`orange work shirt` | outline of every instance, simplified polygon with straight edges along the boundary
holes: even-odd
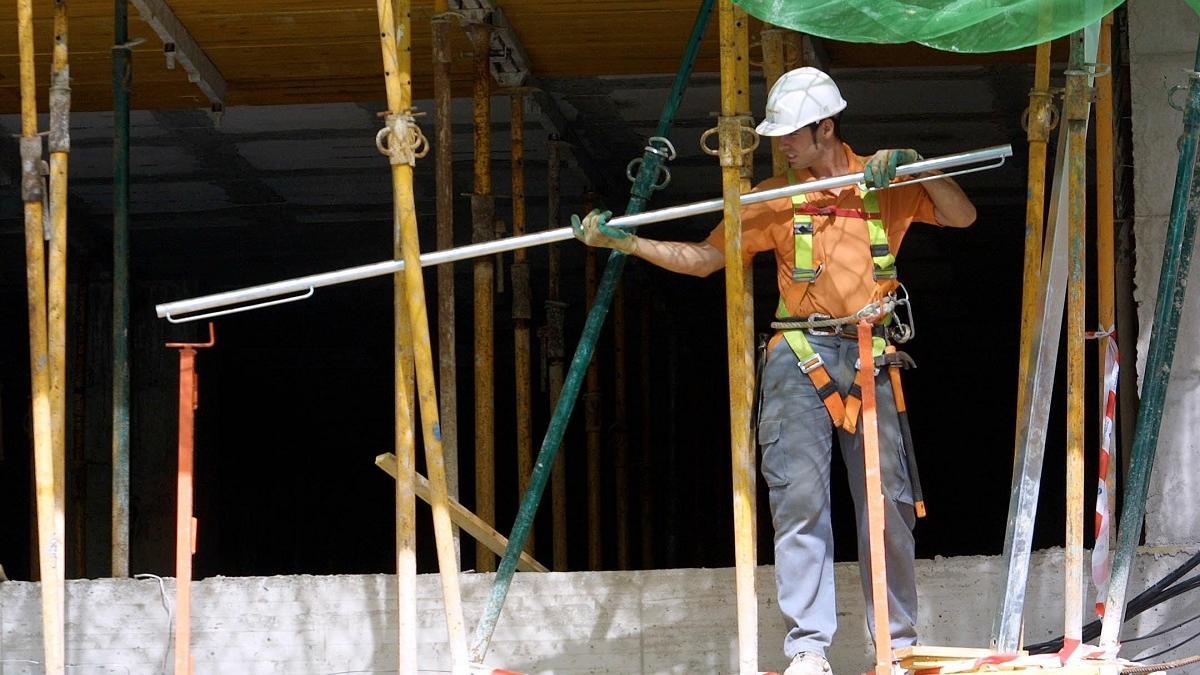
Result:
[[[866,220],[851,216],[813,215],[813,268],[823,267],[812,283],[793,282],[795,244],[792,201],[787,197],[742,207],[742,239],[743,253],[747,266],[756,253],[774,251],[779,292],[791,316],[803,317],[816,313],[837,317],[851,315],[869,304],[875,285]],[[933,203],[921,184],[887,189],[878,191],[881,216],[887,228],[890,248],[894,255],[898,251],[903,237],[913,220],[937,225]],[[863,210],[862,191],[856,186],[842,189],[836,196],[832,191],[809,193],[806,201],[815,208],[830,207],[848,210]],[[861,172],[866,158],[858,156],[844,143],[850,174]],[[707,243],[724,252],[724,227],[723,222],[706,238]],[[757,191],[787,186],[789,177],[784,175],[767,179],[753,189]],[[795,171],[797,184],[817,180],[808,169]]]

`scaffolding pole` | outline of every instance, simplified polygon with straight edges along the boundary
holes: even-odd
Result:
[[[1196,171],[1197,146],[1200,135],[1200,45],[1198,43],[1194,70],[1190,72],[1188,87],[1178,87],[1170,93],[1187,90],[1186,105],[1180,106],[1184,113],[1184,131],[1181,141],[1172,204],[1159,280],[1158,292],[1146,363],[1140,410],[1137,421],[1116,550],[1114,556],[1101,634],[1101,646],[1116,648],[1126,609],[1126,593],[1133,557],[1142,529],[1149,478],[1153,465],[1174,355],[1194,244],[1197,220],[1200,216],[1200,172]]]
[[[488,648],[512,580],[517,558],[527,536],[581,387],[584,373],[591,359],[617,282],[623,269],[626,256],[615,250],[610,256],[605,269],[596,303],[591,307],[578,345],[536,461],[528,492],[523,496],[505,554],[501,562],[486,606],[472,641],[472,654],[476,662],[482,659]],[[689,76],[711,11],[713,0],[703,0],[685,52],[660,118],[656,136],[666,138]],[[644,152],[626,211],[627,215],[644,210],[659,175],[664,155],[658,148],[651,147]]]
[[[116,577],[129,577],[129,503],[130,395],[129,344],[129,166],[130,147],[129,136],[129,103],[132,78],[132,61],[128,33],[128,0],[114,0],[113,90],[114,94],[113,258],[112,309],[112,435],[111,576]]]
[[[47,675],[62,675],[65,667],[64,624],[64,510],[57,484],[58,468],[64,460],[53,443],[50,358],[43,198],[45,193],[40,170],[42,159],[42,140],[38,133],[36,86],[34,61],[32,0],[17,0],[21,105],[21,127],[20,150],[22,171],[21,188],[24,212],[30,351],[30,364],[39,568],[41,585],[44,668]]]
[[[514,335],[514,353],[518,484],[520,495],[526,492],[532,471],[532,382],[530,322],[532,318],[532,306],[528,249],[515,251],[511,268],[512,288],[512,316]],[[525,93],[518,91],[511,94],[510,100],[512,165],[512,232],[515,237],[525,234],[526,222],[524,151]],[[524,551],[530,555],[534,553],[534,537],[532,527]]]
[[[557,244],[550,244],[548,252],[548,295],[545,303],[546,319],[543,347],[543,357],[546,361],[549,402],[551,415],[556,410],[562,389],[564,378],[563,366],[565,355],[563,330],[567,304],[561,300],[561,250]],[[552,506],[553,566],[555,571],[566,571],[568,567],[568,542],[566,458],[565,454],[552,464]],[[561,162],[559,151],[562,144],[554,135],[548,140],[547,196],[548,230],[554,230],[558,224],[560,205],[560,176]]]
[[[411,353],[416,372],[416,385],[431,493],[434,530],[452,666],[455,675],[464,675],[469,672],[457,561],[455,555],[436,393],[423,277],[420,269],[419,246],[413,189],[413,169],[418,155],[422,157],[428,145],[411,115],[411,5],[405,0],[394,7],[393,0],[378,0],[377,6],[388,108],[387,125],[376,139],[388,141],[379,147],[388,156],[391,167],[394,203],[394,244],[404,259],[403,294],[397,298],[406,307],[411,333]],[[403,354],[397,366],[397,431],[406,410],[411,417]],[[397,472],[397,510],[412,502],[413,476],[402,469]],[[397,321],[397,353],[404,350],[404,322]],[[403,448],[398,445],[397,452],[402,461]]]

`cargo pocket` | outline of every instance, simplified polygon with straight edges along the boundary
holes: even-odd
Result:
[[[758,425],[757,434],[758,442],[762,450],[761,470],[767,486],[771,488],[783,487],[790,483],[790,474],[788,470],[786,454],[780,446],[779,442],[782,430],[782,420],[761,420]]]

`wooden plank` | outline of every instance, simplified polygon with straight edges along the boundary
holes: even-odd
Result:
[[[896,659],[901,660],[910,658],[933,659],[954,659],[981,658],[998,654],[994,650],[982,648],[955,647],[920,645],[903,647],[896,649],[894,655]],[[1022,651],[1018,655],[1025,656],[1028,652]]]
[[[502,535],[454,499],[449,499],[449,508],[452,521],[464,531],[498,555],[503,556],[507,544],[507,538]],[[527,554],[522,553],[517,566],[519,571],[548,572],[549,569]],[[396,470],[396,459],[393,453],[384,453],[376,457],[376,465],[394,478]],[[430,487],[427,479],[419,473],[416,473],[416,495],[428,504],[430,498]]]

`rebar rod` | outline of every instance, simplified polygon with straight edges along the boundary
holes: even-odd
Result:
[[[1101,646],[1116,647],[1126,608],[1126,593],[1134,552],[1141,535],[1149,478],[1153,465],[1174,356],[1195,239],[1197,220],[1200,216],[1200,171],[1196,170],[1197,146],[1200,135],[1200,44],[1198,42],[1194,70],[1188,73],[1187,101],[1184,107],[1184,132],[1180,143],[1175,185],[1160,274],[1154,321],[1152,325],[1131,460],[1109,586],[1101,635]]]
[[[529,489],[523,496],[505,554],[502,559],[486,606],[472,641],[472,654],[476,663],[486,654],[512,580],[518,554],[523,547],[580,390],[584,374],[591,359],[617,282],[623,269],[626,256],[614,250],[610,255],[605,269],[596,303],[591,307],[545,437],[539,451]],[[702,0],[686,49],[659,120],[656,136],[666,137],[683,93],[712,9],[713,0]],[[644,208],[657,181],[663,156],[648,149],[643,154],[640,168],[631,191],[631,197],[626,209],[627,214],[639,213]]]
[[[176,321],[192,321],[213,316],[209,314],[191,315],[195,312],[205,312],[270,298],[311,291],[318,288],[391,274],[403,269],[405,264],[403,260],[389,260],[375,263],[156,305],[156,315],[160,318],[171,318]],[[422,254],[418,262],[425,267],[466,260],[529,247],[549,244],[573,239],[570,226],[545,231]],[[649,211],[633,211],[610,220],[608,225],[627,229],[662,222],[723,211],[722,199],[711,199]],[[1013,154],[1011,145],[999,145],[981,149],[923,160],[898,167],[896,176],[907,176],[928,171],[946,170],[986,162],[1002,161]],[[745,194],[740,197],[742,207],[804,193],[831,190],[861,183],[864,174],[857,173]],[[660,162],[658,155],[648,152],[654,162]],[[646,187],[643,199],[648,199],[650,188]],[[222,311],[240,311],[258,306]],[[999,165],[994,163],[982,168],[993,168]],[[175,318],[181,315],[189,315],[183,319]]]

